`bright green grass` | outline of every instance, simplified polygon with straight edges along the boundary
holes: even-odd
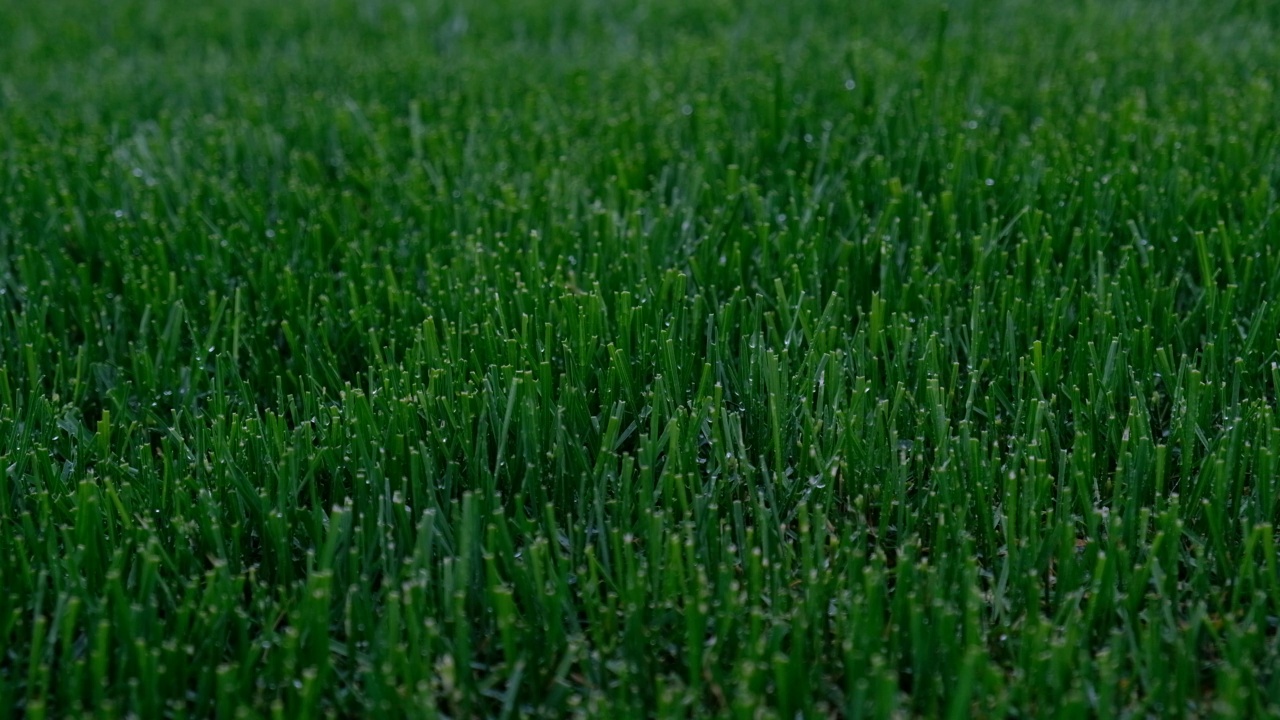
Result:
[[[1280,460],[1280,203],[1280,9],[1269,0],[900,2],[656,0],[505,0],[498,2],[68,0],[0,3],[0,715],[505,717],[1214,716],[1280,713]]]

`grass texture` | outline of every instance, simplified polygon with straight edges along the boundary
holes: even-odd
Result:
[[[0,715],[134,717],[1015,717],[1252,716],[1280,713],[1280,462],[1280,218],[1280,6],[1267,0],[849,1],[699,0],[228,0],[222,3],[71,0],[0,4]]]

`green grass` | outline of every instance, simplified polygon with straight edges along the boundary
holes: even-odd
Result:
[[[0,716],[431,717],[987,717],[1252,716],[1280,713],[1280,417],[1280,86],[1280,6],[1268,0],[912,1],[508,0],[489,2],[67,0],[0,4]]]

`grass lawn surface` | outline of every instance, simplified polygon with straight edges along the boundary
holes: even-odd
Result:
[[[1280,417],[1280,5],[1268,0],[867,0],[229,0],[212,4],[154,0],[0,2],[0,716],[382,718],[1246,717],[1280,713]]]

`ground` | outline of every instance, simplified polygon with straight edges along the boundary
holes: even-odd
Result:
[[[1273,2],[1182,0],[768,2],[764,0],[230,1],[69,0],[0,5],[0,715],[136,717],[970,717],[1255,716],[1280,713],[1280,572],[1277,568],[1280,221],[1280,12]]]

